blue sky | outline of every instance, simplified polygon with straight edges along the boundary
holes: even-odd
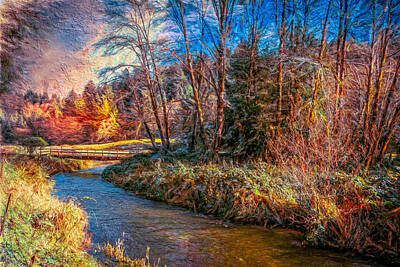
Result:
[[[89,80],[95,79],[96,73],[91,73],[96,67],[85,66],[95,61],[89,50],[91,46],[104,29],[104,25],[109,19],[108,15],[122,6],[123,0],[49,0],[51,3],[49,7],[42,9],[51,30],[46,33],[48,39],[41,48],[43,51],[42,56],[32,68],[33,72],[34,86],[40,85],[42,79],[54,80],[55,83],[62,81],[64,86],[70,81],[66,91],[70,90],[76,82],[76,87],[81,87]],[[368,18],[369,9],[366,0],[350,0],[353,14],[351,21],[353,28],[349,36],[361,41],[369,38],[369,28],[361,26],[360,22]],[[259,12],[260,17],[265,28],[264,44],[273,49],[277,43],[277,31],[275,23],[275,8],[272,0],[264,4]],[[316,1],[317,7],[310,11],[310,21],[314,22],[308,26],[309,30],[313,32],[318,39],[321,31],[321,21],[325,13],[328,0]],[[237,9],[238,16],[233,25],[234,37],[230,39],[232,49],[239,39],[246,36],[247,15],[245,10]],[[187,20],[191,38],[197,46],[200,36],[195,12],[196,6],[196,1],[185,1],[191,7],[186,9]],[[333,11],[329,23],[328,40],[336,39],[338,15],[337,11]],[[170,25],[167,30],[176,41],[175,46],[182,47],[182,35],[170,20],[166,25]],[[81,76],[78,82],[70,79],[77,75],[73,68],[77,66],[81,70],[86,67],[84,71],[85,77]],[[287,23],[291,23],[291,1],[288,1]],[[305,0],[296,0],[298,12],[302,10],[301,4]],[[217,33],[211,26],[208,32],[209,37]],[[397,25],[400,21],[400,14],[393,17]],[[210,43],[210,38],[204,42]],[[104,64],[109,63],[104,58]],[[361,13],[362,8],[366,13]],[[301,17],[301,12],[296,16]],[[74,88],[78,91],[82,88]],[[280,5],[282,1],[277,1]]]

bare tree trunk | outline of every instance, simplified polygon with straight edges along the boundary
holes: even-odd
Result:
[[[343,6],[343,1],[348,1],[346,0],[340,0],[340,11],[339,28],[338,37],[336,47],[336,54],[337,52],[336,59],[336,69],[335,73],[336,79],[335,100],[334,107],[334,121],[336,121],[336,114],[339,100],[340,82],[341,84],[340,78],[341,54],[342,56],[341,49],[341,44],[343,37],[343,21],[344,17]]]
[[[332,0],[330,0],[328,4],[328,7],[326,13],[325,19],[323,25],[321,42],[320,47],[319,56],[318,58],[320,62],[322,61],[326,45],[326,40],[325,42],[327,29],[328,28],[327,23],[329,17]],[[314,111],[316,104],[317,97],[319,92],[319,88],[320,76],[318,72],[317,76],[314,81],[314,88],[313,93],[312,102],[309,115],[309,124],[311,124],[314,118]]]
[[[169,148],[170,144],[170,134],[168,114],[165,97],[162,88],[161,80],[160,79],[157,65],[155,61],[155,56],[149,36],[149,34],[143,14],[140,9],[138,13],[143,27],[140,27],[141,34],[143,35],[144,41],[146,45],[143,49],[148,49],[144,52],[149,56],[152,67],[153,67],[156,85],[160,96],[164,122],[164,128],[165,140],[163,143],[164,148]],[[162,127],[159,131],[162,132]],[[147,69],[147,73],[150,75]],[[150,62],[148,65],[150,66]],[[147,55],[146,58],[147,60]]]
[[[308,29],[307,24],[308,26],[308,20],[310,9],[310,4],[309,0],[304,0],[304,12],[303,27],[302,38],[302,42],[301,47],[305,48],[305,41]]]
[[[292,23],[291,28],[290,39],[292,54],[295,54],[296,52],[295,38],[294,34],[296,25],[296,5],[295,0],[293,0],[292,3],[293,7],[292,8]]]
[[[363,117],[363,126],[366,133],[369,131],[369,126],[368,122],[370,114],[370,109],[372,97],[373,89],[373,79],[372,75],[374,71],[374,55],[376,31],[376,0],[373,0],[373,18],[372,25],[370,50],[369,61],[368,73],[367,82],[367,90],[365,98],[366,102],[365,102],[363,110],[364,110]]]
[[[383,143],[380,153],[379,158],[380,163],[382,163],[387,149],[390,142],[393,136],[395,129],[395,127],[399,120],[400,116],[400,107],[398,107],[393,117],[389,126],[389,130],[382,143]]]
[[[326,35],[328,27],[328,24],[327,24],[330,13],[331,6],[332,2],[332,0],[329,0],[328,7],[327,9],[322,32],[322,35],[320,47],[319,57],[318,57],[320,61],[321,61],[324,55],[326,46]]]
[[[153,62],[155,73],[157,81],[157,85],[161,100],[162,109],[163,113],[165,135],[166,141],[166,148],[168,149],[170,146],[170,128],[169,123],[168,112],[167,108],[166,101],[159,76],[158,71],[158,69],[155,64],[154,60],[152,60]]]
[[[202,105],[202,104],[206,102],[204,99],[205,96],[207,96],[208,89],[205,89],[208,87],[204,87],[205,88],[203,92],[203,99],[201,96],[201,90],[203,87],[204,81],[205,59],[203,44],[202,43],[200,47],[199,60],[199,64],[198,68],[199,68],[197,79],[196,79],[198,86],[197,88],[199,100],[199,105],[201,112],[203,112]],[[202,3],[200,16],[201,32],[201,39],[204,40],[206,25],[205,20],[206,8],[204,4],[203,0],[200,2]],[[201,132],[202,130],[203,139],[205,147],[207,150],[211,149],[210,146],[207,133],[206,132],[204,124],[204,117],[203,118],[202,125]],[[204,113],[202,113],[203,115],[204,116]]]
[[[164,137],[163,130],[160,119],[158,113],[158,106],[156,98],[154,91],[153,84],[151,80],[150,73],[149,75],[148,70],[145,66],[144,69],[144,71],[146,76],[147,90],[148,90],[150,94],[149,96],[153,114],[156,121],[156,124],[159,131],[161,141],[163,146],[166,147],[166,145]]]
[[[157,127],[159,131],[161,142],[162,140],[162,144],[165,148],[167,146],[166,143],[164,136],[163,129],[158,113],[158,106],[156,98],[154,91],[153,84],[151,80],[151,78],[147,68],[145,68],[144,71],[146,76],[147,88],[150,94],[149,96],[152,108],[152,110],[154,117],[155,118]]]
[[[380,55],[380,59],[378,69],[378,78],[376,82],[375,89],[374,101],[372,113],[372,122],[377,122],[377,117],[380,97],[381,95],[381,91],[383,83],[383,79],[384,67],[386,62],[387,56],[387,49],[390,39],[389,32],[390,34],[391,26],[391,1],[388,1],[388,25],[382,35],[381,40]]]
[[[161,121],[159,117],[158,110],[158,105],[154,89],[154,82],[151,76],[150,71],[152,63],[150,62],[154,55],[150,54],[150,47],[151,45],[148,38],[148,31],[147,27],[150,27],[150,23],[146,22],[143,15],[144,9],[148,7],[143,7],[140,3],[136,3],[133,5],[135,14],[130,14],[132,22],[135,24],[136,41],[137,43],[135,44],[139,52],[136,53],[140,60],[141,68],[145,75],[146,79],[146,83],[153,114],[156,121],[156,123],[160,136],[161,141],[164,148],[168,148],[168,143],[165,138],[164,132]]]
[[[384,127],[380,128],[380,125],[376,125],[379,123],[378,110],[379,105],[381,96],[381,91],[383,84],[383,72],[387,57],[387,48],[390,41],[389,33],[391,29],[391,1],[389,0],[386,5],[386,8],[388,8],[388,22],[387,26],[381,35],[380,46],[379,60],[378,71],[378,79],[376,80],[371,119],[369,120],[371,127],[368,132],[370,139],[374,141],[369,144],[366,166],[367,169],[374,163],[376,155],[378,151],[378,147],[381,142],[384,129]],[[387,142],[389,142],[392,136],[390,136]],[[381,116],[381,120],[384,120],[385,118]],[[384,147],[381,149],[386,150]],[[389,130],[391,127],[389,125]],[[384,144],[385,147],[386,140]],[[393,121],[394,117],[391,120]],[[387,135],[385,138],[387,139]]]
[[[344,0],[344,12],[345,16],[344,27],[343,37],[341,51],[341,57],[340,76],[339,80],[340,80],[339,88],[338,109],[338,118],[340,121],[342,109],[341,108],[341,103],[344,85],[345,66],[346,56],[346,48],[347,36],[349,29],[349,19],[350,13],[348,9],[348,1],[350,0]]]
[[[156,145],[154,137],[144,117],[144,114],[142,106],[143,106],[143,101],[140,100],[137,93],[136,88],[133,81],[130,78],[129,80],[130,86],[133,93],[134,100],[137,108],[138,114],[145,127],[145,129],[151,141],[153,148],[156,149]]]
[[[157,86],[161,100],[162,109],[164,122],[164,127],[166,143],[166,148],[168,149],[170,146],[170,128],[169,123],[168,112],[167,108],[166,101],[159,76],[158,69],[154,61],[153,56],[152,59],[153,66],[155,73],[157,82]],[[151,54],[151,49],[150,52]]]
[[[251,94],[256,92],[255,91],[256,81],[255,82],[256,60],[258,43],[259,39],[258,32],[258,22],[259,22],[258,18],[256,14],[256,4],[257,0],[251,0],[251,21],[250,30],[248,38],[248,43],[250,46],[250,65],[248,79],[248,90],[247,95],[249,98]],[[259,1],[258,2],[258,8],[263,5],[262,0],[261,0]]]
[[[192,115],[193,119],[192,120],[192,131],[191,141],[189,145],[189,151],[194,151],[196,141],[196,137],[197,133],[196,134],[197,124],[197,115],[199,114],[195,113],[193,114]]]
[[[277,114],[276,119],[278,126],[281,120],[282,106],[283,82],[283,62],[282,57],[284,50],[284,40],[286,27],[285,23],[286,17],[286,12],[287,0],[284,0],[282,12],[281,17],[281,23],[279,33],[280,40],[279,47],[278,55],[279,59],[278,68],[278,80],[277,78],[278,86],[278,93]]]
[[[400,65],[400,59],[397,59],[394,75],[389,92],[388,96],[386,97],[386,101],[381,120],[379,128],[382,129],[385,127],[385,123],[389,123],[388,127],[389,129],[388,134],[385,138],[385,141],[383,141],[383,145],[380,152],[379,159],[382,164],[386,150],[394,132],[395,124],[394,125],[394,120],[396,120],[396,114],[392,120],[389,120],[388,116],[389,112],[389,107],[392,101],[393,96],[396,90],[396,85],[399,73]]]
[[[216,130],[214,144],[214,159],[218,159],[218,151],[220,143],[222,137],[224,122],[224,107],[225,103],[224,96],[225,90],[226,68],[226,40],[231,29],[232,12],[235,6],[236,0],[212,0],[215,13],[216,14],[219,26],[219,42],[216,49],[217,80],[217,86],[216,90],[217,94],[217,111]]]
[[[374,143],[372,147],[374,147],[373,148],[367,160],[366,165],[366,169],[367,169],[374,163],[376,155],[378,151],[379,145],[381,142],[382,146],[381,151],[379,154],[380,158],[379,158],[382,163],[384,156],[384,155],[394,133],[395,127],[400,117],[400,105],[398,105],[396,109],[388,127],[388,132],[380,143],[380,139],[376,138]],[[381,130],[380,134],[381,136],[382,132]]]
[[[208,147],[208,142],[204,127],[204,115],[199,95],[199,88],[196,82],[195,73],[195,69],[194,71],[192,56],[189,44],[189,40],[187,34],[186,23],[184,17],[183,0],[177,0],[179,3],[179,11],[181,19],[183,33],[185,42],[186,54],[187,70],[188,68],[192,88],[197,112],[199,120],[200,132],[205,147]]]
[[[380,128],[384,127],[384,125],[387,120],[388,115],[389,111],[389,107],[392,101],[392,99],[396,90],[396,85],[398,77],[398,73],[400,68],[400,59],[397,59],[396,67],[395,68],[394,75],[389,92],[385,100],[383,111],[379,127]]]

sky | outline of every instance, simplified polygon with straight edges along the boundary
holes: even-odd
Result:
[[[38,92],[46,92],[52,94],[67,95],[70,90],[81,91],[90,80],[97,81],[96,69],[101,68],[104,64],[108,64],[107,60],[91,56],[92,51],[91,46],[96,40],[103,29],[104,7],[102,0],[42,0],[35,4],[43,19],[43,27],[38,29],[41,37],[37,40],[28,39],[24,41],[24,51],[15,56],[23,55],[29,59],[24,61],[25,73],[28,73],[29,79],[29,88]],[[6,1],[0,0],[0,4]],[[30,49],[35,46],[35,50]]]
[[[59,95],[66,96],[72,90],[78,93],[81,92],[89,81],[100,82],[98,75],[100,70],[107,66],[112,66],[121,61],[124,55],[112,57],[102,57],[100,53],[95,53],[92,45],[98,41],[103,35],[107,22],[107,15],[115,8],[120,5],[121,1],[109,0],[54,0],[45,11],[46,22],[50,25],[51,31],[46,33],[47,40],[41,46],[41,56],[37,58],[30,68],[30,76],[32,80],[32,89],[40,93],[46,92],[49,94],[55,93]]]
[[[115,65],[117,58],[104,58],[98,53],[94,55],[92,45],[102,37],[103,32],[106,28],[107,16],[113,9],[121,5],[121,1],[115,0],[45,0],[50,2],[49,6],[43,9],[43,14],[50,30],[45,31],[46,40],[40,46],[40,57],[35,58],[35,63],[29,67],[32,88],[39,92],[45,92],[66,95],[72,90],[78,92],[82,91],[85,85],[91,80],[95,83],[99,81],[97,71],[106,66]],[[264,16],[267,32],[265,39],[275,41],[268,45],[272,47],[277,44],[277,39],[269,37],[277,34],[274,22],[274,6],[265,6],[261,15]],[[320,21],[320,17],[325,11],[325,7],[311,12],[310,19]],[[328,30],[328,40],[330,35],[334,37],[336,33],[336,22],[337,18],[333,16],[331,24]],[[174,35],[169,32],[177,42],[182,39],[181,33],[175,29]],[[237,21],[233,28],[243,29],[244,19]],[[317,22],[314,31],[318,34],[320,26]],[[192,23],[196,26],[197,20],[193,19]],[[364,35],[368,36],[368,31],[364,29]],[[190,16],[186,18],[188,22],[192,20]],[[190,30],[197,29],[191,25]],[[396,18],[400,20],[400,15]]]
[[[50,95],[54,93],[65,97],[72,90],[78,93],[82,91],[87,83],[90,81],[97,83],[101,80],[98,78],[99,70],[105,67],[114,65],[118,59],[110,57],[108,58],[102,57],[99,52],[95,54],[92,45],[96,43],[103,35],[107,22],[107,15],[122,1],[108,0],[41,0],[36,4],[44,20],[44,27],[39,30],[41,37],[40,41],[25,40],[24,50],[28,59],[24,61],[24,71],[29,75],[29,81],[26,90],[30,89],[40,93],[46,92]],[[37,47],[33,51],[30,47]],[[0,0],[0,4],[6,1]]]
[[[90,80],[97,81],[97,76],[95,71],[99,66],[100,60],[95,58],[91,60],[90,56],[91,52],[90,46],[96,39],[103,27],[101,21],[103,8],[102,3],[97,0],[64,0],[51,5],[46,11],[47,21],[51,27],[51,31],[47,35],[46,43],[42,48],[42,55],[31,68],[32,87],[39,92],[57,93],[65,96],[70,90],[81,91]]]

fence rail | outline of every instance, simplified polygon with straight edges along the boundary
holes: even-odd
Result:
[[[117,150],[102,150],[80,149],[57,148],[45,147],[43,148],[41,147],[34,152],[34,155],[43,156],[51,156],[61,158],[87,159],[102,160],[117,160],[131,157],[139,152],[139,148],[137,151]]]

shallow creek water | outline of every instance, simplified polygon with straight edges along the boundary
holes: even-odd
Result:
[[[54,176],[56,184],[56,196],[65,199],[75,198],[90,216],[90,230],[93,234],[92,239],[92,247],[96,248],[98,244],[106,242],[113,244],[124,235],[124,242],[127,255],[132,258],[145,256],[147,247],[150,247],[150,260],[155,263],[159,259],[162,266],[225,266],[377,266],[370,262],[321,249],[296,247],[296,236],[292,231],[278,229],[270,230],[265,230],[261,227],[245,225],[234,225],[220,221],[208,216],[195,214],[187,210],[162,203],[145,199],[115,186],[102,180],[100,175],[104,167],[100,167],[67,174],[58,174]]]

